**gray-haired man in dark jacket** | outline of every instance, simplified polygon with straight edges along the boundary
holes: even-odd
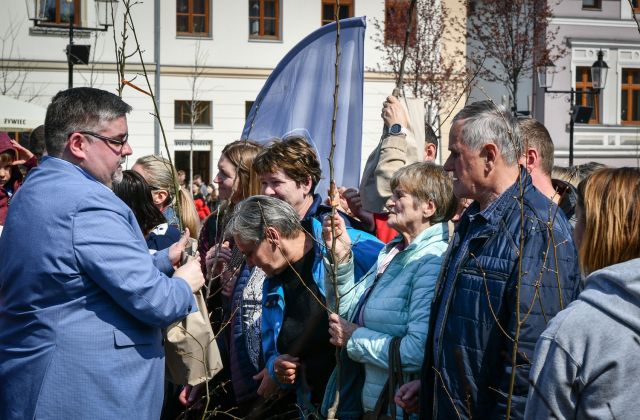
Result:
[[[530,176],[518,163],[523,147],[517,120],[507,112],[488,101],[469,104],[454,117],[449,140],[450,155],[445,164],[444,169],[453,173],[455,195],[475,200],[462,216],[450,245],[436,288],[422,374],[420,396],[421,417],[427,419],[473,418],[477,419],[522,418],[529,385],[528,376],[535,343],[551,318],[577,296],[579,280],[576,251],[571,238],[571,229],[565,217],[551,201],[532,186]],[[399,398],[411,398],[400,390]]]

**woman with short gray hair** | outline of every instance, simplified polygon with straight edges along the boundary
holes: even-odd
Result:
[[[267,399],[278,394],[285,394],[289,400],[281,401],[281,413],[297,406],[301,416],[305,417],[316,412],[323,398],[326,384],[335,364],[334,355],[335,348],[329,342],[329,328],[324,289],[324,265],[322,260],[323,250],[311,232],[321,229],[320,223],[312,218],[300,221],[298,213],[286,202],[272,197],[255,196],[238,203],[226,227],[227,238],[233,237],[235,243],[245,256],[247,265],[259,267],[265,272],[262,301],[262,346],[265,368],[253,377],[259,384],[257,394]],[[273,413],[267,414],[253,410],[253,418],[271,418]],[[291,392],[295,390],[295,401]]]

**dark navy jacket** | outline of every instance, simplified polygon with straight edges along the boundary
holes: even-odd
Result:
[[[519,317],[520,323],[514,387],[511,403],[511,419],[522,419],[529,386],[528,376],[536,342],[550,319],[578,295],[580,280],[576,251],[571,236],[571,228],[562,211],[533,187],[526,171],[521,171],[523,195],[518,181],[506,191],[486,220],[477,216],[472,222],[469,214],[477,214],[478,202],[474,203],[462,217],[448,250],[433,301],[422,375],[421,398],[421,419],[449,419],[453,418],[496,419],[505,418],[511,377],[514,343]],[[447,266],[454,261],[459,261],[459,266],[451,278],[450,293],[446,293]],[[466,232],[474,235],[467,248],[456,258]]]

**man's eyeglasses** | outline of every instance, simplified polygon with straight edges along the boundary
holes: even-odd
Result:
[[[88,135],[107,142],[115,145],[122,146],[127,143],[129,134],[127,132],[121,139],[119,138],[108,137],[89,131],[79,131],[77,132],[84,135]]]

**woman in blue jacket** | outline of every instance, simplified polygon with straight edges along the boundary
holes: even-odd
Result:
[[[337,313],[331,314],[329,319],[332,344],[346,349],[349,359],[364,366],[365,378],[361,393],[357,392],[358,385],[343,371],[338,418],[358,418],[362,411],[373,411],[387,379],[389,346],[393,337],[401,337],[400,350],[404,382],[417,378],[421,368],[430,314],[430,306],[443,255],[447,247],[448,231],[447,221],[453,216],[456,206],[451,180],[440,166],[422,162],[404,167],[395,173],[391,181],[392,196],[387,202],[389,213],[388,225],[400,233],[380,253],[376,263],[359,281],[354,275],[349,235],[341,235],[345,224],[335,217],[336,233],[337,287],[340,303]],[[324,415],[335,393],[335,371],[325,393]],[[330,223],[328,218],[323,225],[325,241],[329,250],[333,242]],[[332,294],[333,286],[331,278],[327,276],[325,285],[328,294]]]

